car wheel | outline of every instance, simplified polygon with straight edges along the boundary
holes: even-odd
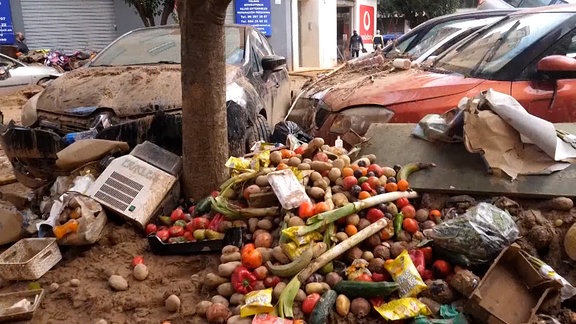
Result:
[[[267,142],[269,141],[272,134],[272,132],[265,117],[263,115],[259,114],[256,121],[256,125],[254,126],[255,132],[257,136],[256,140],[259,141],[263,141]]]

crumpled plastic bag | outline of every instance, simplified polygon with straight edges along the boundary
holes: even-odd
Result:
[[[302,130],[297,124],[291,121],[281,121],[274,126],[274,130],[271,139],[272,142],[277,143],[286,144],[289,135],[294,135],[299,141],[304,142],[310,142],[313,138]]]
[[[465,214],[460,217],[448,220],[430,229],[424,231],[425,235],[434,241],[434,246],[451,253],[461,255],[467,258],[471,264],[480,264],[485,263],[491,260],[518,238],[519,231],[517,226],[509,213],[491,204],[483,202],[467,210]]]

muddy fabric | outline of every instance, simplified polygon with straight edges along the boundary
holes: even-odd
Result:
[[[56,167],[63,170],[73,170],[89,162],[98,160],[111,152],[123,151],[124,152],[128,151],[129,147],[127,143],[123,142],[112,141],[96,139],[88,139],[75,142],[58,153],[58,159],[56,162]]]

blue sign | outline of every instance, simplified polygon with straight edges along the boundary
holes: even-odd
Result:
[[[235,0],[235,20],[237,24],[251,25],[267,36],[272,36],[271,23],[271,13],[270,0]]]
[[[15,43],[15,39],[14,34],[11,15],[10,2],[9,0],[0,0],[0,44],[5,45],[11,45]]]

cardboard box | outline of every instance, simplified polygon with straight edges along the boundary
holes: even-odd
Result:
[[[530,323],[537,319],[535,315],[544,301],[558,293],[560,286],[558,282],[542,277],[527,259],[520,253],[521,249],[519,245],[515,244],[501,252],[482,279],[465,306],[465,312],[479,322],[491,324],[509,324]]]

